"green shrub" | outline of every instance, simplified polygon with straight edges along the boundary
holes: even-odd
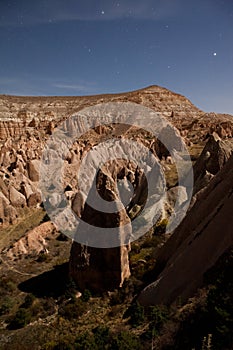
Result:
[[[130,317],[130,323],[135,327],[136,327],[141,324],[142,324],[145,318],[144,311],[144,307],[137,302],[135,303],[133,303],[129,309]]]
[[[73,346],[69,344],[69,342],[65,340],[62,340],[58,342],[53,348],[53,350],[73,350]]]
[[[92,296],[90,291],[87,289],[82,293],[82,295],[81,299],[85,302],[89,301],[89,300],[91,297]]]
[[[21,307],[23,308],[27,308],[26,309],[32,306],[33,303],[36,298],[33,294],[27,294],[25,298],[24,302]]]
[[[164,323],[168,320],[168,315],[169,317],[168,311],[165,306],[153,306],[149,308],[148,319],[150,321],[148,335],[147,333],[148,338],[150,338],[158,335]]]
[[[8,328],[11,329],[15,329],[22,328],[28,324],[29,323],[30,323],[32,315],[31,314],[29,310],[24,308],[19,308],[15,315],[11,320]]]
[[[73,302],[75,302],[76,298],[77,289],[76,284],[72,278],[69,278],[66,284],[65,290],[65,294],[64,295],[66,299],[72,299]]]
[[[61,340],[58,342],[52,341],[45,344],[42,348],[42,350],[72,350],[75,348],[72,345],[71,346],[67,340]]]
[[[128,332],[124,331],[121,332],[113,337],[111,341],[110,349],[113,350],[140,350],[144,348],[141,346],[139,338],[138,338],[134,335]]]
[[[150,237],[146,237],[146,238],[142,244],[141,248],[143,249],[144,248],[154,248],[158,246],[161,242],[161,238],[157,236],[154,236]]]
[[[125,280],[122,287],[117,290],[115,290],[110,299],[110,305],[113,306],[117,305],[122,304],[128,301],[131,301],[132,299],[137,293],[140,290],[142,282],[140,281],[134,277],[131,276],[131,277]]]
[[[95,343],[98,349],[104,349],[107,345],[109,342],[110,336],[109,332],[109,328],[104,326],[99,326],[95,328],[91,331],[94,333],[94,337]]]
[[[168,224],[168,219],[163,219],[157,223],[154,230],[154,234],[157,235],[161,235],[165,233],[166,232],[166,228]]]
[[[8,314],[10,310],[11,310],[14,305],[14,300],[11,298],[7,296],[3,299],[3,300],[0,307],[0,315]]]
[[[81,334],[76,338],[74,346],[75,350],[98,350],[98,349],[95,343],[94,336],[91,334],[87,332]]]
[[[59,314],[69,320],[75,319],[82,315],[86,310],[86,304],[79,299],[74,302],[71,302],[64,305],[60,307],[59,312]]]

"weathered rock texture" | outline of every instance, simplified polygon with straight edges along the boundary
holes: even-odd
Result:
[[[200,156],[196,162],[193,168],[194,176],[194,189],[193,193],[196,193],[206,186],[214,175],[220,170],[230,157],[233,151],[233,143],[232,139],[223,140],[214,132],[209,138]]]
[[[151,86],[144,89],[128,93],[79,97],[32,97],[0,96],[0,225],[5,225],[16,221],[22,207],[32,207],[41,205],[41,194],[38,187],[40,160],[45,143],[56,126],[65,119],[70,132],[75,132],[75,125],[67,118],[85,107],[101,103],[112,102],[135,102],[159,112],[178,128],[188,145],[204,141],[206,135],[215,132],[221,137],[225,139],[232,137],[233,131],[232,117],[228,115],[221,115],[213,113],[205,113],[198,109],[185,97],[158,86]],[[141,142],[161,159],[170,155],[160,142],[150,137],[143,131],[138,131],[134,127],[111,125],[95,128],[73,145],[64,162],[64,185],[66,198],[71,202],[77,215],[97,225],[102,225],[107,228],[111,225],[119,227],[119,242],[122,232],[121,223],[130,222],[130,218],[137,214],[143,205],[145,197],[145,185],[142,176],[133,168],[122,177],[127,177],[137,189],[129,207],[114,216],[106,215],[96,217],[83,201],[79,191],[76,175],[82,160],[92,147],[108,137],[115,137],[119,139],[123,136]],[[103,249],[89,248],[74,242],[71,253],[70,269],[71,273],[78,283],[81,289],[87,288],[98,289],[111,289],[121,285],[124,279],[129,276],[128,255],[129,245],[121,246],[117,248]],[[99,190],[101,194],[110,200],[118,196],[115,187],[116,177],[113,170],[99,178]],[[174,202],[175,190],[170,195],[170,202]],[[60,201],[55,195],[53,201],[55,205]],[[169,127],[165,132],[169,140]],[[182,198],[185,202],[185,192]],[[221,162],[221,167],[225,160]],[[25,241],[22,246],[25,247]]]
[[[130,237],[131,231],[130,220],[125,209],[119,210],[113,213],[105,213],[94,209],[87,204],[83,205],[80,194],[77,194],[73,202],[73,209],[82,220],[95,227],[101,227],[106,229],[106,237],[108,240],[108,228],[116,227],[116,238],[119,246],[110,248],[97,248],[88,246],[92,243],[91,236],[92,232],[83,232],[89,245],[85,245],[75,242],[72,245],[70,259],[70,275],[76,282],[80,290],[90,289],[96,291],[112,290],[118,287],[122,286],[124,279],[129,277],[130,273],[128,257],[128,253],[130,249],[130,245],[123,245],[123,239],[125,235]],[[117,177],[123,178],[128,175],[127,171],[127,167],[116,166],[114,171],[101,171],[97,180],[97,190],[103,199],[109,202],[119,199],[117,192],[116,185]],[[98,193],[91,199],[95,202]],[[80,226],[77,230],[77,240],[80,230]],[[130,227],[123,227],[128,224]]]
[[[58,236],[58,232],[56,230],[54,226],[51,222],[46,222],[33,229],[27,232],[24,237],[15,242],[11,248],[6,251],[6,256],[12,260],[16,260],[22,257],[27,255],[36,256],[40,253],[48,253],[48,244],[47,240]]]
[[[189,144],[203,140],[208,133],[216,132],[220,137],[227,138],[232,137],[233,132],[232,117],[228,115],[221,115],[213,113],[204,113],[197,108],[185,97],[158,86],[150,86],[150,87],[132,92],[112,95],[105,95],[78,97],[23,97],[0,95],[0,190],[1,194],[0,205],[0,223],[8,224],[14,221],[18,215],[17,211],[20,206],[35,206],[41,203],[40,194],[38,190],[39,162],[45,142],[56,126],[62,121],[85,107],[101,103],[131,101],[153,109],[159,112],[178,128],[181,134]],[[68,184],[72,190],[76,185],[73,175],[76,171],[81,158],[105,135],[121,136],[128,133],[130,138],[134,136],[134,130],[120,130],[114,129],[110,126],[98,126],[92,134],[88,135],[86,140],[80,141],[67,157],[66,161],[67,179]],[[166,151],[160,144],[144,138],[144,145],[157,153],[160,159]],[[135,139],[140,139],[143,135]]]
[[[233,222],[232,212],[233,204],[233,155],[217,174],[202,193],[179,227],[176,230],[161,252],[158,259],[162,270],[156,281],[144,289],[139,296],[139,301],[144,305],[152,305],[164,303],[169,304],[173,302],[178,298],[183,301],[194,294],[198,287],[202,286],[204,273],[215,264],[217,260],[233,243],[233,232],[232,228]]]
[[[23,97],[0,95],[0,139],[5,140],[6,138],[20,136],[24,135],[27,136],[33,135],[38,137],[42,134],[50,134],[55,126],[61,121],[81,109],[98,103],[131,101],[148,107],[160,112],[164,116],[170,119],[176,126],[182,132],[183,136],[187,136],[191,140],[196,140],[206,136],[207,133],[216,131],[220,137],[232,137],[232,123],[231,116],[212,113],[205,113],[198,109],[185,97],[158,86],[150,86],[150,87],[132,92],[119,94],[76,97]]]

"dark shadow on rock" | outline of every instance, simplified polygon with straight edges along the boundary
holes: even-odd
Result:
[[[56,266],[51,270],[43,273],[35,277],[29,279],[19,284],[18,287],[21,291],[34,294],[37,297],[58,297],[64,294],[67,285],[68,279],[68,266],[69,268],[68,262],[60,265]]]

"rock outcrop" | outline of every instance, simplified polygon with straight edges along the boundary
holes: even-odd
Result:
[[[84,237],[79,238],[80,233],[82,236],[82,229],[78,227],[76,237],[77,241],[73,241],[70,257],[70,275],[76,282],[80,290],[90,289],[96,291],[112,290],[122,286],[124,279],[129,277],[130,273],[128,257],[128,253],[130,249],[130,244],[124,244],[123,237],[131,235],[131,225],[130,220],[125,209],[120,208],[116,206],[116,212],[111,213],[107,213],[93,209],[86,203],[83,207],[83,201],[81,195],[77,194],[74,199],[73,204],[73,209],[80,218],[90,225],[90,231],[85,230]],[[101,173],[97,181],[97,191],[92,198],[93,203],[95,203],[99,194],[104,200],[109,202],[119,200],[116,187],[116,180],[109,172]],[[103,242],[108,239],[108,229],[115,228],[115,241],[112,242],[113,247],[107,248],[97,248],[90,246],[95,241],[96,237],[92,237],[95,233],[93,227],[101,227],[105,229],[105,238],[99,237]],[[77,243],[83,239],[87,240],[88,245]],[[116,175],[120,174],[121,167],[119,167]]]
[[[139,296],[139,301],[144,305],[169,304],[177,300],[185,301],[194,294],[198,287],[202,286],[204,273],[215,264],[217,260],[233,243],[233,233],[232,229],[233,221],[232,215],[233,199],[233,154],[227,162],[203,191],[190,211],[164,247],[161,251],[158,260],[162,271],[155,282],[144,289]]]
[[[37,227],[27,232],[24,237],[23,237],[14,243],[13,246],[6,251],[6,256],[12,260],[16,260],[28,255],[33,256],[37,256],[41,253],[48,253],[48,245],[47,240],[58,236],[58,232],[56,230],[54,226],[51,222],[46,222],[41,224]]]
[[[206,186],[214,175],[220,170],[230,157],[233,151],[233,143],[232,139],[223,140],[214,132],[209,138],[200,156],[196,162],[193,168],[194,176],[194,186],[193,195],[199,191]]]

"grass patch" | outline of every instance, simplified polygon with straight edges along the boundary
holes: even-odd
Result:
[[[0,250],[2,250],[6,247],[8,247],[13,243],[18,240],[25,235],[26,232],[34,228],[40,224],[43,220],[46,214],[42,208],[39,209],[31,208],[26,207],[21,210],[19,214],[20,214],[20,218],[17,223],[13,224],[1,229],[0,242]]]

